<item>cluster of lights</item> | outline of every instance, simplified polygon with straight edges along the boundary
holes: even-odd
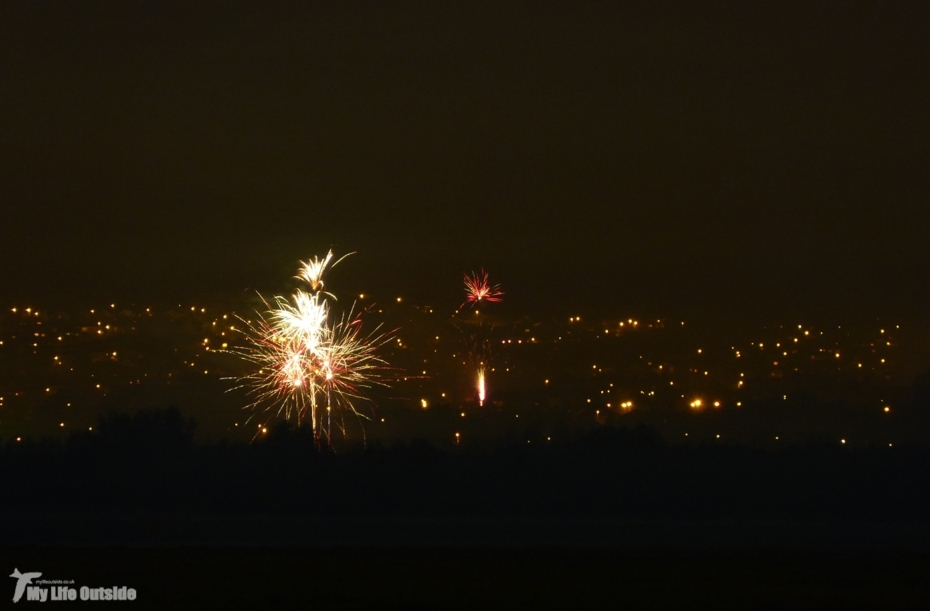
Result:
[[[765,360],[766,365],[777,363],[785,364],[781,357],[785,357],[785,361],[790,361],[789,353],[792,349],[786,347],[789,346],[798,347],[798,345],[806,342],[801,341],[812,336],[816,337],[818,333],[805,330],[800,325],[795,333],[796,337],[789,336],[780,338],[768,338],[768,343],[758,342],[759,349],[768,349],[769,355],[773,350],[773,345],[775,350],[775,358],[778,358],[778,361],[774,361],[770,358]],[[850,347],[846,344],[838,344],[834,346],[829,346],[825,351],[822,347],[821,352],[826,352],[825,356],[833,357],[831,359],[841,359],[841,354],[845,362],[849,362],[850,366],[855,362],[858,368],[865,369],[868,365],[867,361],[857,362],[861,357],[855,353],[855,349]],[[221,346],[224,350],[229,347],[229,343],[223,342],[215,333],[205,337],[202,335],[194,340],[191,344],[197,345],[197,349],[202,348],[208,352],[216,352]],[[97,322],[97,326],[90,329],[91,333],[96,332],[102,335],[104,331],[117,331],[116,327],[120,326],[119,322],[114,322],[112,318],[108,321],[112,324],[105,324],[108,320],[105,318]],[[712,405],[715,407],[720,407],[720,402],[716,401],[712,403],[705,399],[695,399],[690,402],[692,409],[699,410]],[[678,380],[679,384],[685,387],[680,392],[696,391],[700,393],[709,391],[714,392],[711,388],[688,388],[690,380],[694,379],[689,377],[687,378]],[[66,352],[63,357],[55,356],[51,359],[55,365],[60,365],[65,364],[70,365],[73,358],[71,354]],[[98,371],[97,377],[101,383],[96,384],[95,388],[102,389],[101,384],[107,387],[107,393],[113,384],[112,380],[101,378]],[[751,356],[751,352],[748,354],[744,354],[733,346],[730,355],[734,355],[738,358]],[[609,324],[605,323],[602,327],[592,327],[592,336],[597,332],[604,328],[605,333],[609,331]],[[872,410],[877,407],[887,414],[891,411],[889,406],[882,404],[877,405],[873,404]],[[193,305],[190,309],[191,313],[205,313],[206,309]],[[636,326],[637,322],[629,318],[627,321],[620,321],[619,324],[622,327],[627,325]],[[46,393],[52,392],[52,388],[58,389],[62,386],[54,384],[50,387],[43,386],[39,388],[44,388]],[[518,339],[518,345],[526,339],[527,343],[536,342],[537,338],[533,337],[528,338]],[[31,307],[24,310],[20,309],[19,311],[32,315],[38,316],[38,312],[32,312]],[[626,402],[617,403],[616,406],[622,408],[626,408],[628,403],[631,408],[633,402]],[[744,380],[740,379],[736,381],[736,388],[740,389],[744,388]],[[699,374],[703,373],[704,376],[709,376],[709,372],[695,369],[687,369]],[[212,324],[214,331],[220,331],[218,324],[220,320],[216,320]],[[421,399],[420,402],[422,408],[426,409],[428,405],[427,399]],[[892,341],[884,341],[880,344],[876,343],[879,347],[892,345]],[[597,365],[592,365],[592,372],[602,372],[605,370],[598,369]],[[580,322],[581,317],[570,317],[570,322]],[[611,372],[609,365],[613,365],[612,363],[602,364],[603,367],[608,367],[605,371]],[[877,330],[882,335],[886,334],[886,329],[874,329],[873,332]],[[754,382],[753,387],[764,387],[763,384]],[[698,355],[703,355],[703,349],[695,349]],[[398,346],[406,348],[400,340],[398,338]],[[109,304],[109,309],[115,309],[116,304]],[[648,396],[655,396],[655,391],[649,391]],[[37,332],[36,337],[45,337],[45,333],[39,334]],[[193,362],[189,363],[191,368],[195,368],[196,364]],[[658,365],[659,371],[665,371],[662,365]],[[503,340],[502,343],[512,343],[512,340]],[[711,354],[713,354],[713,346],[708,346]],[[419,379],[419,376],[411,376],[411,380]],[[63,341],[63,336],[57,336],[58,341]],[[674,382],[669,379],[669,385],[674,387]],[[496,371],[494,367],[490,367],[488,372]],[[893,337],[890,338],[882,337],[883,340],[893,340]],[[741,402],[734,402],[737,407],[741,406]],[[543,341],[549,341],[549,339],[542,335]],[[882,358],[880,363],[885,363],[886,359]],[[603,397],[605,391],[601,391],[602,399],[607,397]],[[549,385],[549,380],[545,380],[544,384]],[[227,332],[225,330],[220,333],[221,336]],[[685,371],[683,366],[678,372]],[[209,321],[205,321],[203,325],[208,325]],[[816,350],[816,346],[812,346],[812,351]],[[116,353],[113,351],[112,355],[115,359]],[[17,308],[13,308],[14,313],[17,312]],[[146,308],[146,312],[150,312],[150,308]],[[669,366],[674,365],[671,363],[665,363]],[[0,345],[3,345],[3,341],[0,339]],[[782,355],[777,355],[777,352],[782,352]],[[643,394],[646,394],[646,391],[639,391]],[[73,423],[69,422],[69,426],[73,426]],[[798,352],[794,351],[790,354],[795,354]],[[65,367],[61,369],[67,370],[69,368]],[[230,325],[229,330],[234,330]],[[198,340],[202,340],[198,346]],[[422,375],[426,375],[425,369]],[[783,399],[786,399],[786,395],[783,395]],[[733,378],[730,378],[731,382],[732,385]],[[48,358],[43,355],[43,359]],[[758,377],[753,379],[758,381]],[[0,399],[0,404],[2,404],[2,399]],[[223,319],[227,318],[224,314]],[[32,335],[31,329],[29,335]],[[203,370],[205,374],[208,371]],[[12,397],[12,391],[9,396]],[[734,404],[728,401],[728,404]],[[610,407],[611,403],[606,405]],[[230,342],[235,343],[232,339]],[[193,373],[190,369],[188,372]],[[744,373],[739,376],[743,377]],[[823,335],[822,331],[819,335]],[[474,372],[474,368],[470,371]],[[672,368],[672,372],[676,371]],[[128,324],[125,325],[128,329]],[[79,334],[75,333],[76,337]],[[188,348],[191,346],[188,343]],[[124,355],[123,360],[126,360]],[[66,361],[63,364],[62,360]],[[734,387],[730,386],[731,390]],[[774,341],[778,339],[781,341]],[[107,312],[104,310],[104,314]],[[36,341],[42,341],[41,339]],[[590,399],[587,401],[590,403]],[[652,327],[652,325],[647,326]]]

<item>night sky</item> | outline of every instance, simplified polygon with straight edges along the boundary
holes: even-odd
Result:
[[[778,316],[784,313],[889,314],[917,312],[929,305],[930,247],[925,238],[930,184],[929,8],[924,3],[828,2],[728,3],[472,2],[464,3],[78,2],[0,2],[0,293],[14,299],[175,299],[282,286],[299,260],[334,249],[359,253],[339,271],[343,286],[434,301],[458,298],[462,271],[483,265],[506,287],[510,302],[525,310],[566,307]]]

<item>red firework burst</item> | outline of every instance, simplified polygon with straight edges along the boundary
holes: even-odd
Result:
[[[473,273],[469,276],[466,272],[464,282],[466,289],[466,300],[462,305],[463,308],[467,303],[477,303],[482,301],[493,302],[500,302],[504,293],[500,289],[499,285],[490,285],[488,279],[488,275],[482,267],[480,274]]]

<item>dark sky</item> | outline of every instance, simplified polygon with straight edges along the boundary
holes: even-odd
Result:
[[[724,315],[838,310],[862,312],[918,311],[929,306],[930,246],[925,238],[930,200],[930,5],[922,2],[442,2],[88,2],[0,1],[0,295],[123,298],[179,297],[280,285],[295,271],[296,260],[334,248],[360,253],[343,264],[343,282],[455,303],[462,270],[485,265],[515,303],[528,308],[550,303],[596,308],[717,311]]]

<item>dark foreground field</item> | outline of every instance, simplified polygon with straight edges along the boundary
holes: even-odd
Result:
[[[139,591],[135,602],[96,604],[100,607],[144,609],[545,609],[639,608],[660,609],[706,608],[711,609],[836,609],[930,608],[930,554],[913,552],[691,551],[613,551],[558,548],[511,550],[488,548],[357,548],[319,549],[297,548],[116,548],[0,547],[2,567],[42,572],[46,579],[71,579],[90,586],[127,585]],[[62,603],[90,608],[91,603]]]
[[[8,441],[0,450],[0,570],[43,573],[41,579],[73,581],[74,587],[132,587],[139,593],[136,602],[95,604],[99,608],[172,609],[683,609],[838,609],[930,608],[930,449],[922,446],[849,448],[820,442],[774,449],[717,444],[669,445],[651,429],[602,427],[557,443],[506,442],[495,448],[440,450],[423,441],[344,449],[320,448],[308,431],[279,428],[254,444],[195,444],[192,424],[170,411],[103,418],[93,432],[74,434],[64,441]],[[12,597],[16,581],[9,579],[5,596]]]

